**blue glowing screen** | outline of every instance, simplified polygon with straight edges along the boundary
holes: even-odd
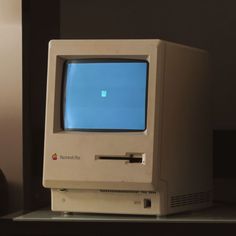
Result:
[[[146,113],[147,79],[148,63],[145,61],[99,61],[78,60],[74,61],[66,61],[65,66],[64,91],[63,110],[63,125],[65,130],[145,130],[146,126]]]

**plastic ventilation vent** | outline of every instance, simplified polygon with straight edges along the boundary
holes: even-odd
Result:
[[[171,197],[171,201],[170,206],[173,207],[179,207],[196,204],[206,203],[210,201],[210,192],[201,192],[197,193],[183,195],[179,195],[173,196]]]

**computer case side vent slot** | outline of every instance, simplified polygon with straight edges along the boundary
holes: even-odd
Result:
[[[209,192],[199,192],[197,193],[188,194],[182,195],[177,195],[171,196],[170,201],[170,206],[171,208],[176,207],[181,207],[189,205],[198,204],[200,204],[210,202],[211,198],[211,193]]]

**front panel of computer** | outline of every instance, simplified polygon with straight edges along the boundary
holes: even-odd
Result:
[[[68,40],[64,41],[50,41],[49,54],[46,120],[45,137],[44,168],[44,186],[49,188],[68,189],[130,190],[147,191],[156,191],[156,177],[153,173],[157,162],[154,145],[156,139],[154,130],[158,121],[156,113],[158,108],[155,104],[157,85],[157,67],[158,41],[152,40],[148,43],[141,40],[137,41],[125,40],[79,41]],[[75,75],[80,74],[80,81],[70,79]],[[82,118],[75,120],[73,116]]]

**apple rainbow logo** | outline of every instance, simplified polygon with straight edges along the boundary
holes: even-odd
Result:
[[[52,156],[53,161],[54,160],[57,160],[57,154],[55,152]]]

